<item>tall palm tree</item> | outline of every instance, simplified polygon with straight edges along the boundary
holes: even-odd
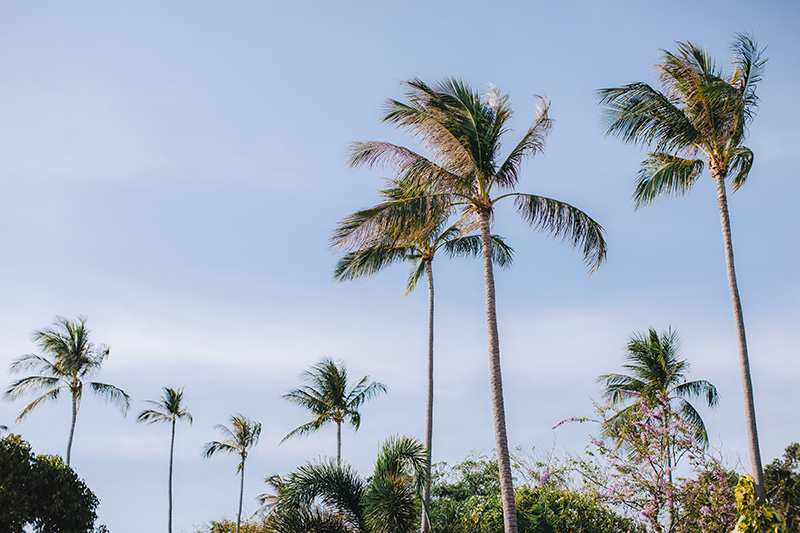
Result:
[[[282,397],[309,410],[315,418],[295,429],[285,436],[281,442],[295,436],[308,434],[334,421],[337,425],[337,464],[341,464],[341,424],[346,421],[357,430],[360,426],[361,417],[358,409],[363,402],[387,390],[384,384],[377,382],[368,382],[369,376],[364,376],[353,388],[348,390],[346,365],[342,362],[336,362],[324,356],[319,363],[300,375],[306,384],[282,396]]]
[[[678,404],[677,410],[692,430],[697,443],[705,447],[709,441],[703,420],[689,399],[694,398],[702,399],[710,408],[716,406],[720,398],[715,386],[706,380],[697,380],[687,381],[686,375],[690,364],[684,359],[679,359],[679,342],[677,332],[669,328],[660,334],[651,327],[646,333],[636,333],[628,340],[625,367],[628,374],[613,373],[600,376],[596,380],[604,385],[606,396],[612,404],[622,404],[631,398],[629,391],[637,393],[652,406],[659,405],[659,395],[669,402]],[[619,412],[618,417],[624,418],[626,414],[636,409],[637,405],[633,404]]]
[[[424,271],[428,289],[428,329],[426,430],[425,445],[428,456],[432,462],[433,407],[434,393],[434,297],[433,260],[440,248],[448,257],[463,256],[478,256],[481,250],[480,235],[466,235],[472,227],[459,222],[447,227],[448,210],[430,210],[425,213],[419,228],[391,226],[373,228],[373,233],[355,238],[346,230],[351,219],[358,220],[364,216],[359,212],[341,222],[334,232],[332,243],[336,246],[346,246],[351,242],[357,249],[345,254],[336,265],[333,278],[339,281],[350,280],[374,274],[399,261],[411,262],[412,266],[406,287],[406,295],[413,291]],[[390,188],[380,192],[385,201],[417,197],[420,192],[405,180],[396,180]],[[502,267],[510,265],[513,258],[513,250],[497,235],[492,235],[492,249],[494,262]],[[428,480],[423,491],[424,511],[422,519],[422,532],[426,533],[431,529],[427,513],[430,504],[430,462],[427,473]]]
[[[753,163],[753,152],[743,144],[749,123],[755,115],[758,103],[755,87],[761,79],[766,61],[754,38],[747,34],[739,33],[732,44],[733,60],[731,73],[725,73],[719,69],[707,51],[690,42],[677,44],[677,53],[663,51],[663,60],[656,66],[662,87],[661,92],[644,83],[634,83],[617,88],[599,90],[600,103],[605,105],[608,119],[607,133],[627,142],[652,147],[653,151],[642,163],[633,196],[636,208],[650,204],[662,195],[683,195],[691,189],[707,164],[715,185],[723,239],[729,289],[734,315],[751,463],[756,494],[760,501],[764,501],[763,471],[758,440],[755,411],[743,315],[736,278],[726,186],[727,181],[735,192],[745,183]]]
[[[546,136],[553,125],[548,116],[549,102],[544,99],[533,123],[507,155],[501,159],[501,140],[513,115],[506,96],[494,87],[482,96],[459,79],[452,78],[431,86],[417,79],[406,82],[406,102],[389,100],[384,121],[405,128],[431,152],[430,158],[393,144],[384,142],[365,142],[354,145],[352,161],[355,165],[391,165],[403,178],[430,184],[434,192],[414,198],[386,202],[358,220],[352,220],[349,228],[354,234],[362,231],[376,220],[395,220],[398,225],[413,224],[430,204],[459,212],[461,219],[473,221],[480,229],[484,274],[491,391],[495,434],[506,533],[516,533],[517,529],[510,459],[506,432],[492,259],[493,251],[490,229],[496,202],[512,197],[518,213],[531,227],[548,232],[582,249],[585,261],[593,271],[605,260],[606,250],[602,227],[580,210],[559,200],[513,191],[519,182],[521,162],[543,150]]]
[[[175,431],[177,421],[186,420],[191,424],[193,420],[191,415],[182,403],[183,397],[183,390],[164,387],[162,399],[158,401],[146,400],[146,403],[150,404],[153,408],[142,411],[137,418],[137,422],[155,423],[164,422],[171,424],[171,434],[169,468],[168,495],[169,502],[168,517],[168,533],[172,533],[173,499],[173,466]]]
[[[390,438],[381,448],[372,476],[365,481],[348,465],[342,466],[330,460],[318,463],[309,463],[289,475],[280,486],[274,511],[266,523],[277,533],[333,532],[340,533],[409,533],[415,529],[419,514],[418,500],[427,475],[426,471],[427,455],[422,444],[408,437]]]
[[[78,317],[77,321],[71,321],[63,317],[57,317],[53,328],[36,331],[33,336],[33,340],[50,359],[43,355],[27,354],[16,359],[10,366],[10,373],[16,373],[32,370],[40,374],[26,377],[13,382],[5,392],[5,397],[11,400],[30,392],[45,392],[25,407],[16,419],[17,424],[40,404],[58,398],[62,390],[68,390],[72,400],[72,416],[66,454],[66,464],[70,465],[72,443],[85,380],[96,374],[109,354],[109,348],[104,345],[96,346],[89,341],[90,330],[86,328],[86,317]],[[116,405],[125,415],[130,406],[130,398],[124,391],[115,386],[99,382],[88,382],[90,390],[104,400]]]
[[[261,433],[261,424],[252,420],[238,413],[230,418],[231,429],[222,424],[214,426],[224,435],[224,440],[208,442],[204,445],[203,456],[208,458],[219,453],[234,454],[239,455],[241,459],[237,467],[237,472],[241,473],[239,502],[236,526],[236,533],[240,532],[244,484],[244,473],[245,463],[249,450],[257,444]]]

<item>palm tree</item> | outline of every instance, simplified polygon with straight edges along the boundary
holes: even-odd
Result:
[[[145,422],[149,423],[166,422],[171,424],[171,434],[168,491],[169,504],[168,533],[172,532],[173,499],[172,495],[173,475],[173,466],[175,431],[176,424],[178,420],[186,420],[191,424],[193,420],[191,415],[182,403],[183,397],[183,390],[164,387],[162,400],[158,401],[146,400],[153,408],[142,411],[137,418],[137,422]]]
[[[221,424],[214,426],[226,437],[221,441],[214,441],[204,444],[203,457],[208,458],[218,453],[237,454],[241,458],[236,471],[241,473],[239,502],[236,526],[236,533],[240,532],[244,484],[244,473],[245,463],[249,450],[257,444],[261,433],[261,424],[252,420],[240,414],[230,417],[231,429]]]
[[[418,502],[426,477],[427,454],[422,444],[408,437],[390,438],[381,448],[372,476],[365,481],[348,465],[342,466],[330,460],[314,464],[309,463],[289,475],[280,486],[274,511],[267,522],[275,533],[335,532],[340,533],[409,533],[414,530],[419,516]]]
[[[317,430],[332,421],[337,424],[337,464],[341,464],[341,424],[347,420],[357,431],[360,426],[361,417],[358,409],[363,402],[387,390],[384,384],[377,382],[368,382],[369,376],[364,376],[352,389],[348,390],[346,367],[343,362],[335,362],[325,356],[319,363],[300,375],[306,384],[299,388],[291,391],[282,397],[309,410],[315,418],[295,429],[285,436],[281,442],[298,435],[304,435]]]
[[[764,501],[763,469],[761,461],[743,315],[735,273],[730,221],[727,203],[726,179],[730,181],[732,191],[736,191],[745,183],[753,163],[753,152],[743,144],[749,123],[755,115],[758,103],[755,91],[764,69],[763,50],[749,34],[738,33],[732,45],[733,59],[732,72],[726,74],[721,71],[707,52],[691,42],[677,44],[678,53],[663,51],[663,61],[657,65],[662,92],[645,83],[634,83],[617,88],[599,90],[600,103],[606,106],[608,121],[607,133],[630,143],[653,147],[653,151],[642,163],[633,196],[636,208],[650,204],[662,195],[683,195],[691,189],[707,164],[716,189],[724,246],[729,289],[734,315],[751,463],[756,494],[760,501]]]
[[[428,210],[419,228],[390,226],[381,228],[376,227],[373,234],[355,239],[354,245],[361,247],[344,255],[337,264],[334,273],[334,279],[341,281],[350,280],[373,274],[399,261],[411,262],[412,266],[406,287],[406,295],[413,291],[420,277],[425,273],[428,290],[428,339],[427,372],[426,433],[425,445],[428,456],[432,460],[433,405],[434,391],[434,301],[433,260],[440,248],[448,257],[463,256],[479,256],[481,248],[480,235],[465,235],[472,227],[458,222],[446,228],[448,214],[446,210]],[[405,181],[399,180],[392,183],[392,187],[381,192],[385,202],[418,196],[420,192]],[[492,249],[495,263],[503,267],[511,265],[514,250],[507,246],[500,235],[492,235]],[[334,233],[333,245],[346,246],[352,237],[346,229],[350,220],[360,220],[363,216],[361,211],[341,222]],[[431,529],[427,513],[430,503],[430,463],[427,472],[428,481],[423,490],[424,511],[422,521],[422,532],[426,533]]]
[[[5,397],[11,400],[30,392],[46,391],[25,407],[16,419],[17,424],[40,404],[50,400],[56,400],[64,389],[68,390],[72,399],[72,417],[66,455],[66,464],[70,465],[72,443],[85,380],[96,374],[109,354],[109,348],[104,345],[96,346],[89,341],[90,330],[86,329],[86,317],[80,317],[74,322],[62,317],[57,317],[53,328],[34,332],[33,340],[50,359],[42,355],[26,354],[15,360],[10,367],[11,374],[33,369],[40,374],[26,377],[13,382],[5,392]],[[89,386],[93,392],[103,399],[116,405],[125,415],[130,406],[130,398],[124,391],[115,386],[98,382],[90,382]]]
[[[358,220],[351,221],[350,230],[357,235],[379,221],[395,220],[398,225],[413,224],[429,205],[460,212],[461,219],[473,221],[480,229],[484,274],[491,391],[495,434],[506,533],[517,532],[510,459],[506,432],[492,259],[493,251],[490,229],[496,202],[513,197],[517,212],[531,227],[548,232],[582,249],[585,261],[593,271],[605,260],[606,248],[602,228],[584,212],[566,203],[546,197],[514,192],[519,180],[520,166],[525,159],[543,150],[546,136],[552,125],[548,116],[549,102],[544,98],[532,125],[504,159],[500,159],[500,143],[512,114],[507,97],[493,87],[483,97],[459,79],[451,78],[431,87],[417,79],[404,83],[408,89],[406,103],[390,99],[384,121],[405,128],[432,152],[429,158],[394,144],[383,142],[355,143],[351,160],[354,165],[374,166],[380,164],[393,166],[400,175],[420,183],[430,183],[434,192],[414,198],[385,202]]]
[[[606,374],[598,377],[597,381],[604,385],[606,396],[612,404],[622,404],[631,398],[630,392],[635,392],[652,407],[660,404],[658,397],[663,397],[667,402],[679,404],[677,410],[692,430],[697,443],[704,447],[708,444],[707,432],[701,416],[687,398],[700,398],[710,407],[716,406],[720,398],[715,386],[706,380],[697,380],[687,381],[686,374],[689,368],[688,361],[679,358],[679,342],[677,332],[670,328],[660,334],[651,328],[645,333],[635,333],[628,341],[625,367],[629,374]],[[633,403],[616,415],[620,420],[636,409],[637,405]]]

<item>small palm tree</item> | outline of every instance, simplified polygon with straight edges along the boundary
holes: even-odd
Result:
[[[172,533],[173,499],[173,466],[175,431],[177,421],[182,420],[186,420],[191,424],[193,420],[191,415],[182,403],[183,397],[183,390],[164,387],[162,400],[158,401],[146,400],[153,408],[142,411],[137,418],[137,422],[155,423],[160,422],[171,423],[171,434],[169,468],[168,495],[169,502],[168,517],[168,533]]]
[[[236,527],[236,533],[240,532],[244,484],[244,473],[245,463],[249,450],[257,444],[261,433],[261,425],[240,414],[230,417],[231,428],[221,425],[214,426],[226,437],[221,441],[214,441],[204,444],[203,456],[208,458],[219,453],[236,454],[240,456],[241,460],[236,469],[241,475],[239,502]]]
[[[657,67],[663,90],[659,91],[644,83],[635,83],[619,87],[599,90],[601,104],[606,106],[608,121],[607,133],[627,142],[655,148],[641,165],[633,196],[636,208],[649,204],[664,195],[682,195],[692,189],[707,163],[715,187],[723,237],[728,282],[737,335],[739,365],[743,389],[747,434],[756,495],[762,503],[765,498],[763,476],[743,315],[736,277],[726,187],[728,180],[734,192],[744,185],[753,164],[754,153],[743,144],[749,123],[755,115],[758,103],[756,87],[762,76],[766,60],[754,37],[740,32],[732,43],[733,59],[732,72],[724,74],[707,52],[693,43],[678,43],[678,53],[663,51],[663,60]]]
[[[372,476],[365,481],[348,465],[342,466],[330,460],[314,464],[307,464],[289,475],[281,485],[274,510],[266,523],[277,533],[305,533],[311,531],[346,533],[409,533],[415,529],[419,518],[419,500],[426,477],[427,455],[422,444],[408,437],[388,439],[381,449]]]
[[[288,433],[281,442],[298,435],[304,435],[317,430],[331,422],[337,423],[337,464],[341,464],[341,424],[346,421],[357,430],[360,426],[361,417],[358,409],[363,402],[387,390],[385,385],[379,382],[368,382],[369,376],[364,376],[353,388],[348,390],[347,371],[343,362],[336,362],[325,356],[319,363],[301,375],[306,384],[299,388],[291,391],[281,397],[308,409],[315,418]]]
[[[635,333],[628,341],[625,367],[629,374],[612,373],[599,376],[597,381],[604,385],[606,396],[612,404],[621,404],[632,398],[628,391],[637,393],[653,407],[661,404],[657,396],[663,397],[667,401],[678,404],[677,411],[692,429],[697,443],[705,447],[708,442],[708,436],[703,420],[689,399],[700,398],[710,407],[715,407],[720,399],[716,387],[706,380],[697,380],[687,381],[686,375],[690,364],[684,359],[679,359],[679,342],[677,332],[670,328],[660,334],[651,327],[647,333]],[[638,407],[638,401],[622,410],[617,416],[621,420]]]
[[[357,249],[345,254],[336,265],[333,278],[338,281],[350,280],[374,274],[391,265],[401,261],[410,262],[412,266],[406,287],[406,295],[413,291],[424,272],[428,290],[428,339],[427,372],[426,433],[425,445],[428,456],[432,459],[433,409],[434,391],[434,294],[433,261],[439,249],[449,257],[464,256],[479,257],[481,250],[480,235],[466,235],[473,227],[460,221],[447,228],[448,214],[446,210],[429,209],[418,227],[399,226],[390,221],[388,226],[377,223],[368,235],[354,235],[347,230],[351,221],[360,221],[366,217],[365,211],[360,211],[343,220],[334,232],[332,243],[336,246],[354,245]],[[385,200],[389,202],[404,198],[414,198],[421,193],[405,180],[399,180],[392,183],[390,188],[380,192]],[[494,262],[502,267],[509,266],[513,258],[513,250],[497,235],[492,235],[492,249]],[[428,510],[430,503],[430,463],[428,469],[428,480],[424,489],[424,509]],[[423,515],[422,533],[426,533],[431,529],[426,511]]]
[[[86,318],[80,317],[74,322],[62,317],[57,317],[53,328],[34,332],[33,340],[50,359],[43,355],[27,354],[20,357],[11,364],[10,373],[17,373],[29,370],[33,370],[40,374],[26,377],[13,382],[5,392],[5,398],[13,400],[24,394],[45,391],[23,409],[17,418],[17,424],[41,403],[58,398],[62,390],[68,390],[72,400],[72,417],[66,455],[66,464],[70,465],[72,443],[85,380],[96,374],[109,354],[109,348],[104,345],[96,346],[89,341],[90,330],[86,329]],[[124,391],[115,386],[99,382],[88,382],[90,389],[104,400],[113,403],[125,414],[130,406],[130,398]]]
[[[461,219],[473,221],[480,230],[486,300],[486,316],[489,350],[490,386],[505,528],[506,533],[517,533],[516,509],[506,429],[493,270],[491,228],[496,202],[513,198],[516,211],[530,226],[559,237],[582,250],[585,262],[594,270],[605,260],[606,250],[602,227],[582,211],[566,203],[554,199],[515,191],[519,181],[522,161],[544,150],[545,138],[553,125],[548,115],[549,102],[544,98],[532,125],[506,156],[501,159],[501,139],[508,130],[512,112],[506,96],[493,87],[485,94],[481,95],[459,79],[451,78],[433,86],[416,79],[404,83],[408,89],[406,102],[389,100],[384,120],[406,129],[432,153],[429,158],[403,147],[384,142],[364,142],[355,144],[351,160],[354,165],[390,165],[405,178],[428,186],[431,192],[412,198],[385,202],[349,225],[353,234],[363,230],[359,223],[368,227],[376,220],[395,220],[399,226],[409,224],[413,227],[431,204],[459,214]]]

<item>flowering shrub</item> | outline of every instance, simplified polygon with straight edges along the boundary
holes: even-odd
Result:
[[[729,533],[734,527],[736,519],[735,487],[739,476],[734,472],[723,468],[717,461],[712,461],[700,470],[696,479],[685,481],[679,495],[679,499],[681,506],[681,515],[677,525],[677,533],[694,533],[700,531],[704,533]]]

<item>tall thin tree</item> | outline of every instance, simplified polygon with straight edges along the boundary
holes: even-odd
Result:
[[[345,254],[336,265],[334,279],[344,281],[371,275],[397,262],[410,262],[412,266],[406,287],[406,295],[413,291],[424,272],[427,283],[428,299],[427,382],[425,447],[428,454],[427,479],[423,492],[423,511],[421,531],[427,533],[430,529],[429,517],[433,426],[434,386],[434,294],[433,261],[440,249],[447,257],[468,256],[479,256],[481,252],[480,235],[466,235],[473,227],[460,222],[448,226],[448,210],[429,209],[418,227],[398,226],[389,221],[389,227],[379,223],[368,233],[355,237],[347,231],[351,220],[363,219],[363,210],[345,219],[336,227],[332,240],[333,246],[358,248]],[[382,198],[386,201],[417,197],[421,192],[401,178],[391,183],[391,187],[381,192]],[[513,258],[513,250],[497,235],[492,235],[494,262],[503,267],[510,265]]]
[[[245,462],[249,452],[258,442],[261,431],[261,424],[251,420],[243,415],[239,414],[230,417],[231,428],[221,424],[214,427],[223,434],[224,439],[220,441],[214,441],[204,444],[203,457],[209,458],[219,453],[235,454],[242,458],[237,467],[237,472],[241,474],[239,501],[236,526],[236,533],[240,533],[245,473]]]
[[[432,202],[460,212],[461,219],[474,221],[480,229],[486,299],[490,384],[505,528],[506,533],[517,533],[516,511],[505,420],[490,229],[496,202],[512,197],[518,214],[532,227],[549,233],[581,248],[586,262],[593,271],[605,260],[606,248],[602,227],[580,210],[559,200],[513,191],[519,182],[521,162],[543,150],[546,136],[552,126],[548,114],[549,102],[544,99],[533,123],[504,159],[500,155],[501,141],[512,115],[507,96],[494,87],[482,95],[459,79],[451,78],[431,86],[417,79],[406,82],[406,101],[389,100],[384,120],[407,130],[431,152],[430,158],[403,147],[384,142],[366,142],[355,145],[352,161],[357,165],[391,165],[400,174],[419,183],[429,183],[435,191],[415,198],[387,202],[376,208],[361,220],[353,220],[350,226],[354,233],[360,232],[359,221],[369,225],[375,218],[395,219],[397,224],[413,224]]]
[[[5,399],[13,400],[24,394],[44,392],[22,410],[17,419],[17,424],[40,404],[57,399],[62,390],[69,390],[72,402],[72,416],[66,454],[66,462],[69,466],[77,416],[80,406],[85,380],[96,374],[109,354],[109,348],[104,345],[95,346],[89,339],[90,330],[86,328],[86,318],[78,317],[77,321],[71,321],[63,317],[57,317],[53,328],[36,331],[33,336],[33,340],[46,355],[26,354],[15,360],[10,367],[11,374],[31,370],[41,374],[26,377],[13,382],[5,392]],[[102,399],[116,405],[125,415],[130,406],[130,398],[123,390],[115,386],[99,382],[88,382],[89,388]]]
[[[715,188],[722,232],[728,283],[734,318],[738,348],[738,356],[744,400],[747,434],[756,495],[761,502],[765,499],[762,464],[758,439],[755,409],[743,314],[735,270],[727,192],[728,182],[734,192],[744,185],[752,167],[754,156],[752,150],[744,146],[748,125],[755,115],[758,104],[755,88],[761,79],[766,60],[752,35],[737,33],[731,47],[733,58],[731,72],[725,73],[719,69],[707,51],[690,42],[677,44],[677,53],[663,51],[662,61],[656,65],[662,90],[658,90],[645,83],[633,83],[617,88],[599,90],[600,103],[605,106],[608,122],[607,133],[630,143],[652,147],[653,151],[642,163],[633,196],[636,208],[649,204],[664,195],[682,195],[692,189],[707,163]]]
[[[180,420],[186,420],[191,424],[193,420],[191,415],[183,404],[183,390],[164,387],[161,401],[145,400],[153,408],[142,411],[137,418],[137,422],[156,423],[170,423],[171,427],[168,491],[168,533],[172,533],[173,511],[173,465],[176,422]]]
[[[325,356],[319,363],[301,375],[306,384],[282,396],[286,399],[309,410],[314,417],[311,421],[298,427],[285,436],[281,442],[295,436],[304,435],[317,430],[331,422],[335,422],[337,426],[337,464],[341,464],[341,424],[346,421],[357,430],[360,426],[361,416],[358,409],[364,401],[386,391],[386,386],[379,382],[368,382],[370,376],[364,376],[353,388],[348,388],[347,371],[343,362],[337,362]]]

